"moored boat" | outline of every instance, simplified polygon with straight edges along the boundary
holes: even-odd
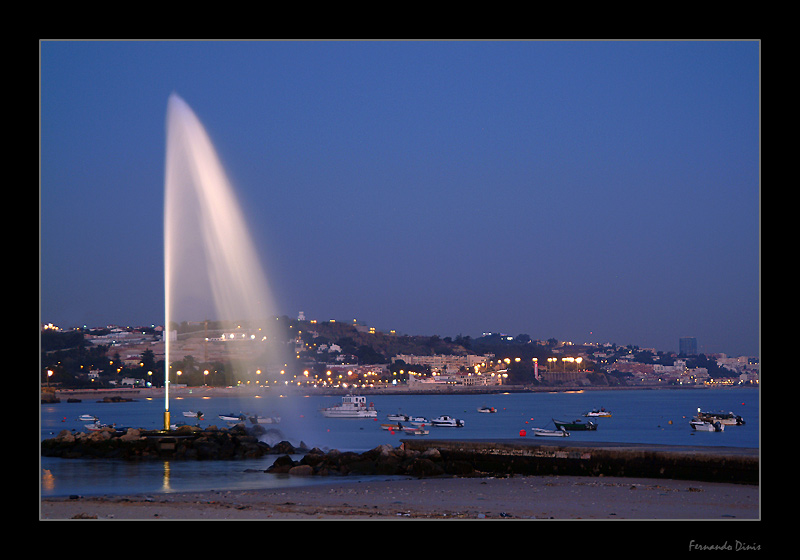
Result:
[[[347,395],[342,398],[341,404],[319,410],[325,417],[332,418],[377,418],[377,411],[372,402],[367,405],[365,396]]]
[[[412,435],[426,435],[430,433],[429,430],[425,429],[421,427],[403,427],[403,431],[407,434]]]
[[[533,428],[532,430],[535,436],[544,437],[569,437],[569,432],[562,428],[554,430],[551,430],[543,428]]]
[[[398,431],[402,429],[403,428],[401,424],[399,423],[383,423],[380,425],[381,429],[391,431]]]
[[[80,421],[89,422],[95,422],[97,421],[97,417],[93,415],[89,414],[83,414],[78,417],[79,422]]]
[[[553,419],[553,422],[558,430],[562,428],[568,431],[595,431],[597,428],[597,424],[591,421],[584,422],[579,419],[569,422],[561,421]]]
[[[203,419],[203,413],[200,411],[195,412],[193,411],[183,411],[183,416],[189,418]]]
[[[486,406],[482,406],[476,410],[480,413],[495,413],[496,409],[493,407]]]
[[[426,425],[430,425],[430,421],[426,418],[425,417],[417,416],[418,417],[413,417],[409,420],[412,425],[420,427]]]
[[[441,427],[464,427],[464,420],[456,419],[447,415],[442,415],[438,417],[431,420],[431,425]]]
[[[690,423],[693,430],[700,431],[716,432],[720,432],[724,431],[725,425],[718,421],[712,422],[701,419],[696,417]]]
[[[217,416],[222,420],[228,422],[243,422],[247,417],[241,412],[237,414],[236,413],[220,414]]]
[[[388,414],[387,417],[388,420],[407,422],[411,420],[411,418],[407,415],[400,413],[396,413],[394,414]]]
[[[718,421],[723,425],[742,425],[746,423],[740,415],[737,415],[732,412],[716,412],[702,411],[698,407],[696,418],[700,420],[713,423]]]
[[[599,409],[595,409],[591,411],[587,412],[582,416],[586,417],[611,417],[612,415],[610,411],[606,411],[604,407]]]
[[[251,414],[246,416],[247,420],[252,424],[275,424],[280,423],[280,417],[263,416],[255,414]]]

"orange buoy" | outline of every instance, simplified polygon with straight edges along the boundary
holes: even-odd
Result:
[[[526,437],[526,432],[523,428],[519,433],[520,437]]]

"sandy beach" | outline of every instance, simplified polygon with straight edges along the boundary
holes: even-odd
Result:
[[[351,482],[344,479],[323,484],[293,488],[82,497],[46,498],[40,500],[40,520],[94,519],[99,520],[479,520],[757,520],[761,518],[759,486],[686,481],[601,477],[535,476],[517,476],[508,478],[449,478],[376,480]]]

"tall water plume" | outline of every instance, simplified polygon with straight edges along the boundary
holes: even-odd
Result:
[[[175,93],[168,99],[164,205],[165,327],[166,354],[165,429],[169,429],[169,382],[175,382],[175,372],[170,373],[172,335],[172,325],[183,322],[203,323],[211,320],[239,327],[238,336],[247,337],[242,343],[252,346],[228,358],[243,375],[252,375],[257,368],[266,368],[265,355],[276,362],[280,360],[274,334],[275,308],[267,281],[236,196],[207,132],[190,107]]]

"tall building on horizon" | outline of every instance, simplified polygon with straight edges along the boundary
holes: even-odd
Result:
[[[689,356],[693,355],[697,355],[697,342],[696,338],[692,337],[683,337],[679,339],[679,354]]]

